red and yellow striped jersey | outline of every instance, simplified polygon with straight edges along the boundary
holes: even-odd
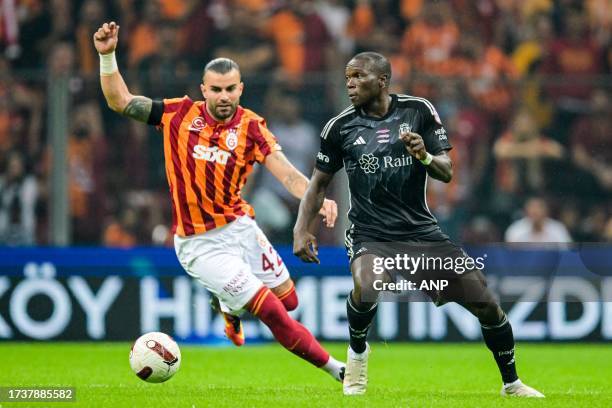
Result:
[[[218,122],[207,112],[204,101],[194,101],[186,97],[163,100],[164,109],[159,127],[163,130],[165,165],[172,203],[173,225],[172,232],[183,237],[205,232],[224,225],[243,215],[254,217],[254,210],[241,196],[241,190],[253,168],[255,162],[262,163],[267,155],[281,149],[274,136],[267,128],[264,119],[248,109],[238,106],[233,118],[226,123]]]

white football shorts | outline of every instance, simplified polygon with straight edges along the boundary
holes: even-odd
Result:
[[[174,236],[175,250],[179,261],[187,273],[201,282],[205,288],[218,297],[223,311],[236,314],[240,313],[261,287],[265,285],[269,288],[277,287],[289,278],[288,270],[277,252],[253,219],[248,216],[243,216],[228,224],[205,233],[187,237]]]

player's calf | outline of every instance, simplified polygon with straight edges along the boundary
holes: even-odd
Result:
[[[296,290],[295,285],[291,279],[289,279],[279,286],[271,289],[272,291],[278,298],[282,303],[287,311],[291,311],[295,310],[298,306],[298,298]]]
[[[319,368],[323,369],[339,381],[342,381],[344,369],[344,365],[336,360],[325,350],[308,330],[301,324],[291,318],[280,300],[266,287],[262,287],[248,304],[247,309],[261,320],[272,332],[277,341],[288,350]]]

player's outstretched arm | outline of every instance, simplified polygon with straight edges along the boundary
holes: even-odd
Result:
[[[292,195],[299,199],[303,198],[306,192],[309,182],[308,178],[295,168],[281,151],[276,151],[267,156],[264,164],[269,171],[275,176]],[[330,228],[334,226],[337,215],[337,205],[333,200],[323,199],[316,211],[315,216],[317,212],[323,216],[326,226]]]
[[[305,193],[300,203],[297,221],[294,227],[294,234],[293,253],[305,262],[319,263],[318,254],[318,247],[316,237],[308,231],[308,227],[316,216],[319,209],[324,201],[325,191],[334,175],[325,173],[315,168],[312,176]]]
[[[118,41],[119,26],[114,22],[104,23],[93,35],[94,46],[100,55],[100,79],[102,90],[108,105],[112,110],[125,116],[145,123],[148,121],[152,108],[153,103],[151,99],[143,96],[135,96],[130,93],[118,69],[116,61],[115,52]]]

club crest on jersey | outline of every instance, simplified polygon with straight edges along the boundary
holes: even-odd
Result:
[[[233,150],[237,147],[238,143],[238,139],[237,132],[238,128],[233,128],[228,131],[228,132],[225,139],[226,147],[227,145],[228,149]]]
[[[204,118],[197,116],[192,121],[188,128],[189,131],[192,131],[199,132],[206,127],[206,124]]]
[[[410,132],[412,131],[411,126],[407,123],[403,122],[405,123],[400,124],[399,129],[399,135]]]

